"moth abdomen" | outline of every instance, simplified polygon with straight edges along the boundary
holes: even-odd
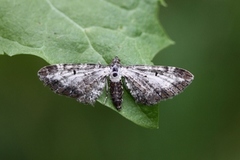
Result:
[[[121,80],[118,82],[114,82],[110,81],[110,93],[112,100],[113,103],[116,109],[119,110],[123,107],[121,107],[122,101],[123,89]]]

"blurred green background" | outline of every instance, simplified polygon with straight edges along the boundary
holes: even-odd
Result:
[[[161,23],[169,35],[176,43],[158,54],[154,60],[154,64],[176,66],[188,69],[195,75],[195,80],[183,93],[171,100],[161,102],[159,106],[160,114],[160,128],[156,130],[146,129],[136,125],[109,109],[98,104],[94,107],[83,105],[71,99],[54,94],[39,81],[36,74],[39,69],[48,63],[37,57],[24,55],[11,57],[5,56],[0,56],[0,159],[24,159],[110,159],[133,159],[193,160],[240,160],[240,106],[238,101],[240,85],[240,67],[239,63],[240,57],[240,30],[240,1],[218,0],[203,1],[177,0],[167,0],[168,8],[161,7],[160,16]]]

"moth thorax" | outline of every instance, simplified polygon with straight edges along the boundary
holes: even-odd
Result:
[[[112,66],[111,69],[110,80],[113,82],[119,82],[121,79],[120,67],[116,64]]]

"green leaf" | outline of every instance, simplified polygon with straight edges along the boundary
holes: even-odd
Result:
[[[107,0],[103,1],[97,0],[73,0],[69,1],[65,0],[21,0],[15,1],[1,0],[0,5],[0,55],[5,54],[11,56],[21,54],[35,55],[42,58],[50,64],[63,63],[94,63],[109,64],[116,55],[121,59],[123,65],[146,64],[152,64],[151,61],[158,52],[169,45],[173,43],[167,36],[163,30],[159,22],[157,13],[159,13],[159,0]],[[158,128],[158,106],[147,107],[136,104],[128,91],[124,91],[124,96],[123,109],[119,112],[114,108],[110,100],[104,104],[104,94],[100,97],[98,101],[112,109],[133,122],[144,127],[151,128]],[[164,6],[163,0],[161,1]]]

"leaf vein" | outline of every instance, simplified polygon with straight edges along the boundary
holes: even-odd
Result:
[[[84,28],[74,21],[69,17],[65,14],[56,8],[50,1],[51,0],[46,0],[46,1],[49,5],[51,9],[55,11],[55,12],[59,14],[75,26],[83,32],[91,49],[95,51],[95,52],[99,54],[94,48],[92,45],[90,40],[86,33]]]

